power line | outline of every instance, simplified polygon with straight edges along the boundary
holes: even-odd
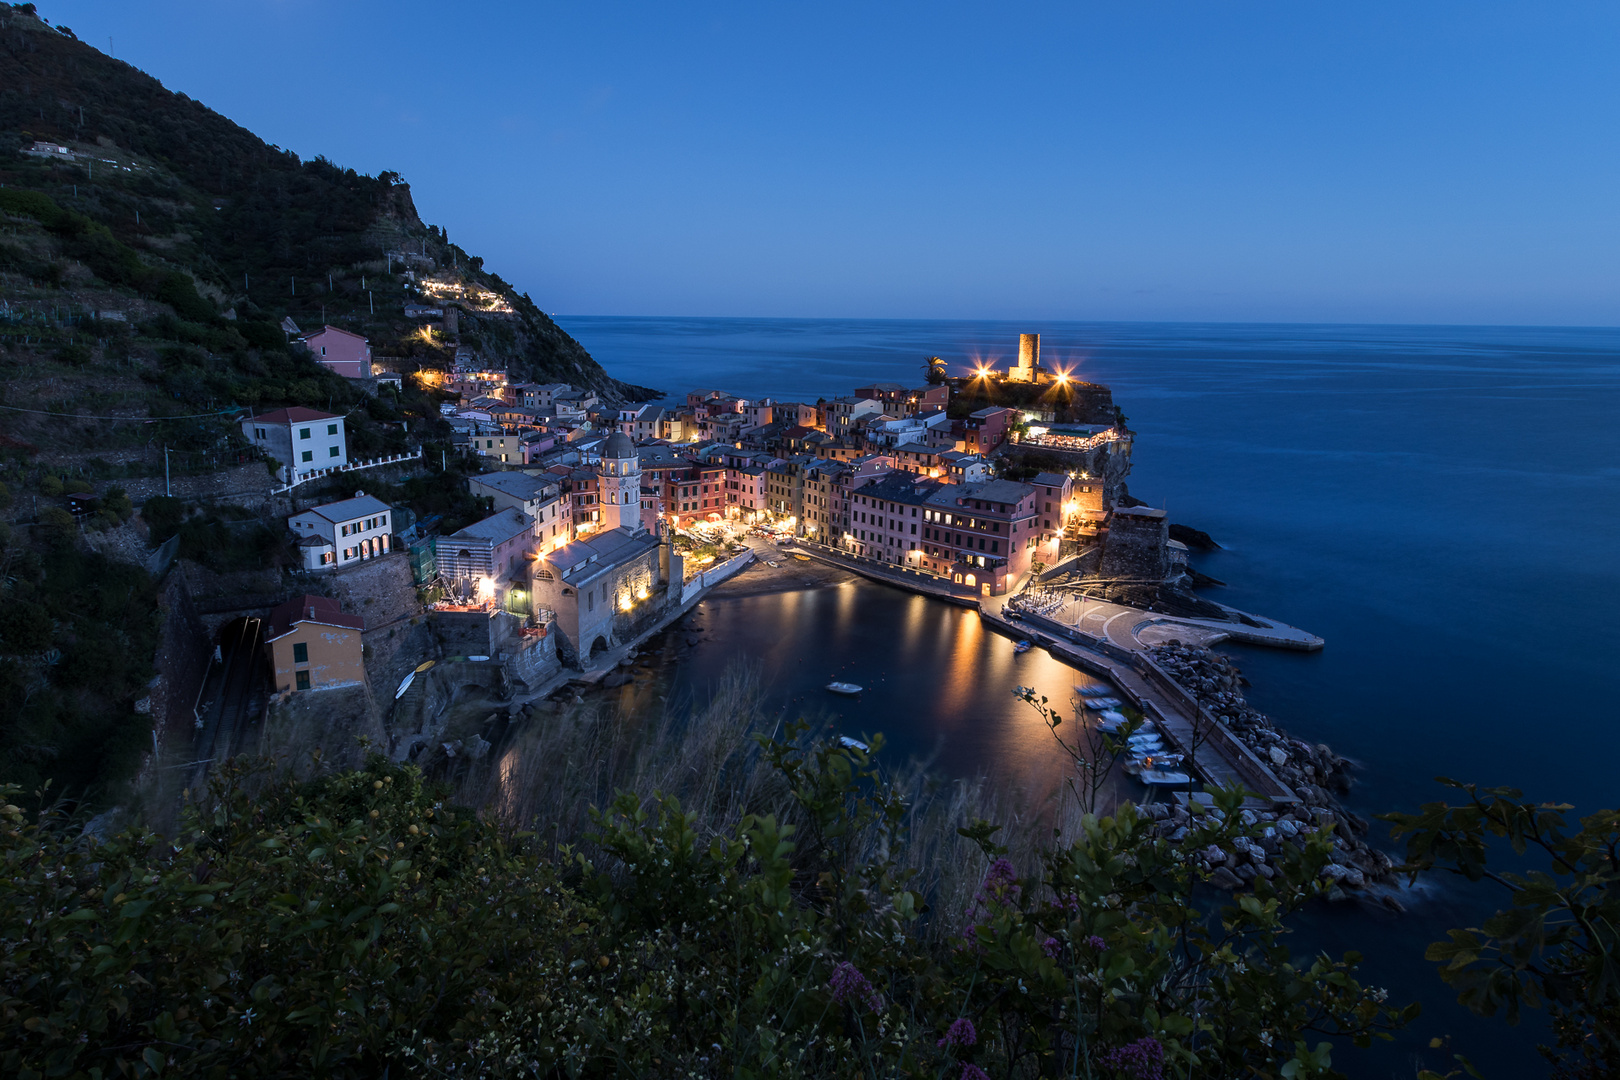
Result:
[[[29,409],[0,405],[0,409],[10,411],[75,419],[92,419],[149,423],[164,420],[215,417],[245,411],[239,407],[232,409],[224,409],[209,413],[174,416],[141,417],[123,416],[102,416]]]

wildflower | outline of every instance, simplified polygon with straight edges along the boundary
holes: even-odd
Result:
[[[852,1002],[864,1006],[874,1012],[881,1011],[883,1002],[881,998],[864,975],[850,961],[843,961],[835,968],[828,984],[832,992],[833,1000],[838,1003]]]
[[[1102,1067],[1123,1074],[1130,1080],[1163,1080],[1164,1051],[1157,1039],[1148,1036],[1102,1054],[1098,1062]]]
[[[960,1080],[990,1080],[987,1074],[971,1062],[964,1062]]]
[[[1086,944],[1094,950],[1100,952],[1106,950],[1106,941],[1101,937],[1097,935],[1091,935],[1086,940]]]
[[[1056,958],[1061,952],[1061,943],[1054,937],[1048,936],[1041,944],[1042,951],[1049,958]]]
[[[935,1044],[940,1047],[969,1047],[976,1043],[976,1031],[971,1021],[964,1017],[956,1020],[952,1023],[944,1036]]]

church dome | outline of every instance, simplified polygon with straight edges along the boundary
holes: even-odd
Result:
[[[621,431],[616,431],[608,437],[602,452],[603,459],[628,459],[637,457],[634,446],[630,438]]]

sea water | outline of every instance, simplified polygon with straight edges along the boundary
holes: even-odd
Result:
[[[1252,682],[1250,701],[1299,738],[1328,743],[1361,766],[1349,806],[1366,816],[1446,797],[1435,776],[1522,788],[1531,797],[1575,804],[1576,815],[1620,803],[1616,774],[1620,569],[1620,329],[1570,328],[1064,323],[596,317],[560,321],[616,377],[679,397],[699,385],[751,397],[815,401],[879,380],[920,385],[927,357],[938,355],[958,369],[1015,359],[1019,332],[1041,332],[1043,360],[1110,387],[1136,433],[1131,494],[1214,536],[1223,549],[1193,557],[1200,570],[1227,583],[1209,597],[1304,628],[1328,641],[1317,655],[1228,646]],[[815,685],[850,671],[851,657],[884,656],[872,678],[906,702],[849,724],[890,730],[899,753],[930,753],[943,771],[1004,773],[1040,754],[1036,731],[1000,683],[1025,680],[1060,693],[1068,671],[1031,653],[1026,673],[956,613],[918,620],[915,598],[875,586],[855,586],[856,597],[757,597],[709,605],[715,645],[699,652],[686,676],[695,691],[738,650],[766,663],[784,701],[811,701]],[[1497,900],[1490,892],[1438,876],[1411,895],[1406,917],[1341,905],[1307,920],[1311,946],[1364,951],[1368,981],[1390,987],[1392,1000],[1421,1000],[1426,1013],[1390,1047],[1335,1060],[1354,1076],[1412,1076],[1415,1055],[1432,1068],[1447,1064],[1427,1040],[1447,1036],[1496,1076],[1544,1076],[1533,1023],[1516,1030],[1464,1014],[1421,954],[1448,926],[1475,925]]]

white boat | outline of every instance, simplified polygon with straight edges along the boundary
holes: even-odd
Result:
[[[857,684],[836,681],[827,684],[826,689],[831,692],[844,695],[856,695],[863,691],[863,687]]]
[[[1027,640],[1023,640],[1016,643],[1014,647],[1015,654],[1021,654],[1027,652],[1032,646],[1031,642]]]
[[[1192,784],[1192,778],[1184,772],[1161,769],[1152,769],[1144,768],[1138,776],[1141,782],[1148,785],[1165,786],[1186,786]]]
[[[840,736],[839,740],[841,745],[846,748],[859,750],[865,752],[869,750],[868,745],[861,741],[848,736]]]
[[[1074,686],[1075,691],[1081,696],[1086,698],[1105,697],[1112,695],[1112,688],[1103,684],[1092,684],[1084,686]]]
[[[1123,703],[1120,699],[1109,697],[1104,698],[1090,698],[1085,703],[1085,707],[1097,711],[1117,710]]]
[[[1101,712],[1098,726],[1100,730],[1111,733],[1119,730],[1129,723],[1128,718],[1122,713],[1111,710]]]

